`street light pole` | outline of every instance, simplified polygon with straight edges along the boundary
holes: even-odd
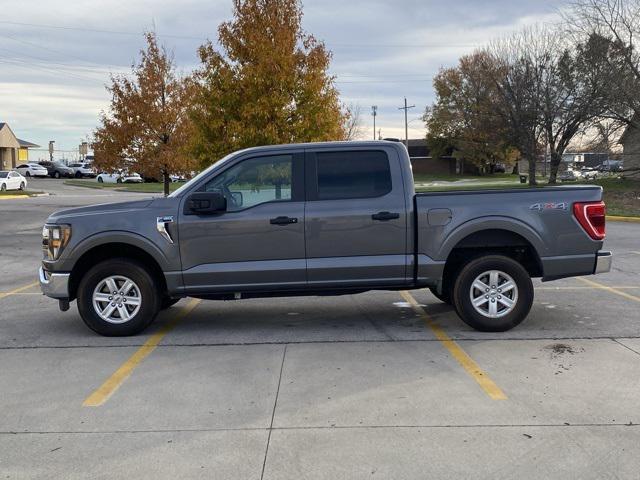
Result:
[[[373,138],[375,141],[376,137],[376,125],[377,107],[378,109],[377,105],[373,105],[371,108],[373,119]]]
[[[397,109],[404,110],[405,122],[405,145],[408,151],[408,120],[407,116],[408,112],[408,109],[416,107],[413,105],[408,106],[406,97],[404,97],[404,106]]]

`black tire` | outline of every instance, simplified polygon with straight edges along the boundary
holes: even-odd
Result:
[[[98,183],[103,183],[104,181],[102,177],[98,177],[97,180]]]
[[[82,173],[79,171],[78,170],[75,174],[75,178],[82,178]]]
[[[104,336],[127,336],[134,335],[142,331],[154,320],[161,306],[161,297],[155,286],[155,282],[152,276],[143,264],[130,259],[120,258],[105,260],[91,268],[82,278],[79,285],[77,298],[78,310],[83,320],[88,327],[97,333]],[[124,323],[111,323],[101,318],[93,307],[93,291],[103,279],[113,275],[121,275],[129,278],[139,286],[141,300],[140,309],[131,320]]]
[[[31,178],[31,175],[29,171],[26,171],[25,173],[25,177],[29,178],[30,176]]]
[[[55,171],[53,175],[54,178],[59,179],[60,177],[60,173],[57,171]]]
[[[20,191],[24,191],[25,189],[25,183],[23,182],[21,182],[19,188]]]
[[[120,178],[119,177],[116,181],[116,183],[120,183],[118,184],[122,183],[122,179]]]
[[[0,187],[0,191],[5,192],[6,190],[6,185],[4,184],[3,183]]]
[[[456,277],[453,290],[453,298],[456,310],[461,319],[470,326],[477,330],[487,332],[499,332],[506,331],[520,324],[527,316],[533,303],[534,291],[530,276],[521,264],[511,258],[499,255],[488,255],[471,260],[460,271]],[[480,275],[491,270],[497,270],[505,273],[512,278],[517,288],[517,298],[511,311],[499,317],[495,318],[482,314],[473,306],[471,298],[471,287],[475,279]],[[499,284],[492,295],[497,295]],[[496,308],[503,308],[501,305]]]
[[[176,298],[164,297],[163,298],[161,302],[161,310],[164,310],[169,308],[175,304],[180,300],[180,298]]]
[[[438,293],[436,288],[434,287],[429,287],[429,289],[434,296],[441,301],[446,304],[451,305],[452,303],[450,296],[450,291],[443,288],[443,290],[442,295]]]

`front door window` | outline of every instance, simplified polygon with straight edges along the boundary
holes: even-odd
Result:
[[[272,202],[292,201],[292,173],[293,155],[275,155],[247,159],[219,175],[205,185],[205,191],[220,191],[227,199],[227,211],[232,212],[246,209],[263,203]]]

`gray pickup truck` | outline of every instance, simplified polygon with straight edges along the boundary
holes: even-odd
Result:
[[[481,331],[504,331],[517,325],[528,315],[534,297],[531,277],[541,277],[543,281],[609,271],[612,253],[601,250],[605,233],[605,209],[600,186],[580,186],[501,190],[441,192],[415,194],[411,166],[405,146],[395,142],[376,141],[370,142],[338,142],[259,147],[235,152],[216,163],[167,197],[76,208],[53,213],[42,230],[44,257],[39,274],[42,293],[58,300],[63,311],[76,299],[82,320],[94,331],[107,336],[133,335],[148,327],[158,312],[184,297],[225,300],[272,296],[353,294],[370,290],[396,290],[430,288],[437,298],[452,305],[464,322]]]

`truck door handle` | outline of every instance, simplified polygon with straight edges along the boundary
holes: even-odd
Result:
[[[285,216],[278,216],[278,217],[270,219],[270,224],[275,225],[284,225],[295,224],[299,221],[297,220],[299,219]]]
[[[372,215],[371,217],[373,220],[382,221],[386,221],[394,219],[398,219],[400,216],[400,214],[386,211],[384,211]]]

